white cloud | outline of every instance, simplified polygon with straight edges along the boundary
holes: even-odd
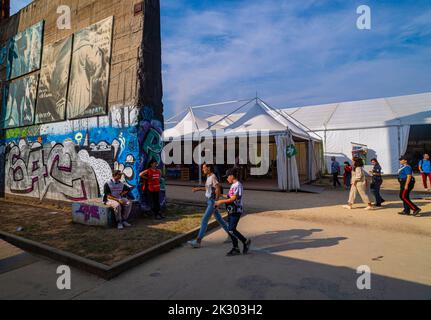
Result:
[[[253,96],[257,90],[261,97],[276,105],[310,104],[382,96],[405,94],[429,90],[431,77],[430,51],[425,47],[407,42],[410,37],[427,35],[430,30],[427,24],[431,11],[428,7],[419,15],[412,13],[400,21],[393,17],[400,14],[395,7],[379,11],[378,19],[374,17],[373,30],[366,32],[356,30],[356,6],[320,12],[322,1],[305,1],[248,1],[236,6],[207,10],[187,10],[177,18],[171,16],[163,21],[166,30],[163,39],[163,48],[165,103],[168,115],[181,111],[186,106]]]

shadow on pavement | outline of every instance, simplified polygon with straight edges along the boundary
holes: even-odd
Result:
[[[305,239],[324,230],[318,229],[305,230],[295,229],[278,232],[269,233],[253,238],[253,245],[269,251],[257,250],[246,256],[230,257],[223,256],[228,246],[204,248],[199,251],[180,248],[127,272],[108,282],[98,282],[88,275],[73,271],[77,276],[74,281],[73,293],[59,292],[52,284],[56,283],[57,275],[55,271],[57,264],[43,262],[4,274],[0,278],[0,299],[10,298],[39,299],[53,298],[60,299],[144,299],[205,300],[209,299],[220,300],[243,300],[274,299],[278,300],[293,299],[345,300],[392,299],[431,299],[431,286],[374,273],[375,264],[384,263],[385,257],[376,258],[364,255],[362,264],[371,266],[371,290],[360,290],[357,286],[358,278],[362,275],[357,273],[356,267],[337,266],[272,254],[279,251],[307,248],[325,248],[337,245],[346,238],[341,237],[326,239]],[[401,264],[410,262],[400,261]]]
[[[292,250],[299,250],[311,248],[315,248],[330,247],[338,245],[342,241],[349,239],[345,237],[326,238],[318,239],[305,239],[311,236],[315,233],[322,232],[322,229],[317,229],[305,230],[295,229],[293,230],[270,232],[253,238],[254,245],[260,245],[258,251],[270,253],[280,252]]]
[[[431,299],[431,286],[372,273],[374,269],[371,267],[371,290],[360,290],[357,285],[358,279],[361,275],[353,268],[335,266],[263,253],[254,253],[253,266],[255,270],[265,270],[265,272],[260,271],[242,276],[236,280],[236,286],[242,289],[244,297],[250,300],[280,299],[299,300],[303,299],[334,300],[387,300],[391,299],[400,300],[427,300]],[[372,266],[372,262],[364,262]]]

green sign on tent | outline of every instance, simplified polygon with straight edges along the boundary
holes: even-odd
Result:
[[[286,153],[288,158],[291,158],[297,155],[297,150],[295,146],[296,145],[290,144],[292,145],[287,146],[287,150]]]

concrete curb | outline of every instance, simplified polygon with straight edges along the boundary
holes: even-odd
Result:
[[[184,234],[171,239],[128,258],[120,262],[110,266],[93,261],[68,252],[63,251],[40,243],[17,236],[6,232],[0,231],[0,238],[9,243],[25,251],[49,258],[98,276],[106,280],[110,280],[131,269],[149,260],[180,246],[186,242],[195,238],[199,234],[200,226]],[[219,226],[216,220],[208,224],[208,232],[214,230]]]

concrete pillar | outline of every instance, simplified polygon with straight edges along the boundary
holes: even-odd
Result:
[[[138,132],[140,164],[141,170],[146,169],[150,160],[154,159],[159,162],[159,168],[164,172],[164,167],[161,160],[161,154],[164,144],[163,145],[162,134],[164,129],[163,108],[162,98],[163,96],[162,84],[161,61],[161,42],[160,19],[160,0],[145,0],[144,5],[144,30],[141,48],[140,59],[138,71],[139,90],[138,99],[138,107],[140,108]],[[161,197],[161,204],[165,206],[165,184],[163,178],[161,184],[162,188]],[[144,193],[141,191],[141,203],[144,208],[149,208],[149,202],[146,198]]]

